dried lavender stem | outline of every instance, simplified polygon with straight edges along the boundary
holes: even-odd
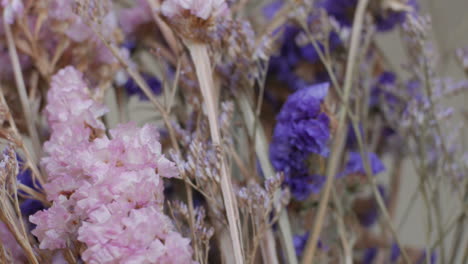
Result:
[[[318,213],[312,230],[312,234],[309,238],[306,245],[302,262],[304,264],[308,264],[313,263],[318,240],[325,216],[332,187],[334,178],[338,171],[340,157],[343,151],[346,135],[346,119],[347,107],[353,80],[354,68],[359,44],[365,12],[368,2],[368,0],[360,0],[357,5],[357,6],[352,29],[350,51],[348,55],[343,90],[344,88],[343,105],[339,114],[339,122],[336,137],[332,147],[331,156],[327,168],[327,179],[319,205]]]
[[[12,34],[10,25],[5,20],[3,24],[4,24],[5,34],[7,39],[8,49],[10,58],[14,71],[15,80],[21,103],[24,115],[27,123],[27,127],[34,149],[33,162],[37,164],[38,159],[41,157],[41,152],[42,152],[40,140],[35,125],[32,114],[23,76],[18,56]]]
[[[255,126],[255,131],[250,131],[254,129],[255,116],[251,107],[245,94],[241,93],[240,96],[239,101],[245,121],[251,135],[255,135],[255,147],[257,156],[265,176],[267,178],[273,177],[275,173],[268,156],[268,144],[262,125]],[[282,246],[289,264],[297,264],[298,262],[292,239],[292,233],[290,227],[289,219],[286,209],[281,214],[279,220],[279,227],[282,239]]]
[[[217,107],[215,103],[213,78],[207,47],[205,44],[195,43],[189,43],[188,41],[187,45],[193,60],[195,66],[197,77],[199,81],[201,91],[205,102],[210,128],[211,137],[215,145],[221,146],[221,139],[218,122]],[[221,160],[221,185],[229,226],[230,234],[233,246],[235,263],[240,264],[244,262],[244,258],[242,252],[242,248],[238,223],[238,213],[235,211],[237,207],[225,161],[225,159],[222,155]]]

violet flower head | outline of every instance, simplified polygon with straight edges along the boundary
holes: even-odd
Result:
[[[302,235],[294,235],[293,238],[293,242],[296,253],[297,256],[301,256],[306,245],[308,237],[309,237],[309,232],[307,232]]]
[[[361,156],[359,152],[350,152],[347,163],[346,163],[344,171],[339,174],[338,177],[342,177],[347,175],[356,174],[364,174],[366,173],[363,161]],[[372,174],[375,175],[385,170],[385,167],[378,157],[375,153],[368,153],[368,160],[370,164],[371,168]]]
[[[18,154],[16,155],[19,167],[19,171],[17,177],[17,181],[24,185],[37,191],[42,188],[42,187],[38,181],[34,181],[33,176],[32,178],[31,170],[24,168],[24,161]],[[43,205],[40,201],[33,199],[26,199],[20,203],[20,210],[23,215],[28,217],[28,216],[33,214],[38,211],[44,209]],[[26,194],[23,190],[18,190],[19,193],[24,195]]]
[[[301,62],[306,62],[314,64],[320,63],[318,52],[312,44],[312,43],[299,44],[297,38],[304,33],[299,27],[291,25],[286,25],[281,40],[281,46],[278,55],[272,57],[270,61],[269,72],[270,75],[274,75],[279,81],[286,83],[291,90],[298,90],[311,85],[296,74],[296,70],[300,63]],[[332,51],[339,47],[342,43],[341,40],[335,31],[330,32],[328,41],[330,50]],[[316,73],[315,81],[328,80],[328,75],[322,76]],[[323,53],[325,48],[323,44],[319,42],[319,47]]]
[[[125,84],[124,86],[129,96],[130,95],[138,95],[140,99],[144,100],[148,100],[147,96],[144,93],[135,81],[131,78],[129,78]],[[162,85],[159,79],[155,77],[148,74],[144,74],[143,77],[145,81],[155,95],[160,95],[162,92]]]
[[[392,94],[388,92],[383,89],[383,86],[390,87],[395,85],[397,80],[396,75],[392,72],[388,72],[386,71],[381,74],[378,79],[376,84],[372,87],[371,92],[369,103],[371,107],[373,107],[379,105],[379,100],[380,102],[381,97],[383,97],[385,101],[389,104],[395,103],[398,100]]]
[[[276,1],[269,3],[263,7],[263,15],[269,20],[273,19],[273,18],[279,10],[283,7],[284,3],[284,1],[282,0],[276,0]]]
[[[361,225],[365,227],[370,227],[374,225],[377,221],[379,217],[379,210],[380,210],[377,202],[374,196],[372,194],[371,199],[371,204],[367,210],[363,212],[357,212],[356,215]],[[377,188],[380,194],[384,199],[385,201],[387,200],[386,193],[384,186],[378,184]]]
[[[313,153],[326,158],[329,152],[328,143],[330,136],[330,120],[327,114],[322,111],[322,104],[324,99],[328,92],[329,83],[322,83],[324,84],[313,85],[300,90],[289,96],[277,117],[277,123],[275,127],[272,142],[270,148],[270,158],[275,169],[284,172],[286,177],[285,181],[289,186],[293,194],[297,199],[302,200],[306,198],[313,192],[318,192],[323,182],[322,177],[310,173],[308,168],[307,161]]]
[[[397,261],[401,254],[401,251],[397,243],[393,243],[391,248],[390,251],[390,263],[397,263]]]
[[[378,251],[378,249],[374,247],[373,248],[369,248],[365,250],[362,259],[362,264],[370,264],[374,263],[374,261],[377,255]]]
[[[305,232],[304,234],[300,235],[294,235],[293,238],[293,243],[295,250],[296,254],[298,257],[302,256],[304,250],[308,239],[309,237],[309,232]],[[328,250],[328,247],[319,239],[317,242],[317,248],[323,250]]]

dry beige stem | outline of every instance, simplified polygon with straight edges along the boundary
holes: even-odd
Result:
[[[216,146],[221,146],[221,139],[218,121],[218,111],[214,95],[214,87],[213,76],[209,59],[207,45],[200,43],[196,43],[186,42],[194,63],[202,94],[206,105],[206,110],[208,117],[210,128],[211,137],[213,142]],[[221,161],[221,187],[227,215],[231,239],[233,246],[235,262],[240,264],[244,261],[240,236],[240,229],[238,225],[239,220],[235,197],[233,193],[230,175],[228,172],[224,156],[222,154]]]

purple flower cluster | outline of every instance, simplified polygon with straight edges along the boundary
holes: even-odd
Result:
[[[307,241],[309,237],[309,232],[305,232],[304,234],[300,235],[294,235],[293,239],[294,249],[295,247],[296,254],[298,257],[302,256],[304,250],[307,243]],[[328,247],[319,239],[317,243],[317,248],[323,250],[328,250]]]
[[[348,160],[343,171],[337,177],[342,177],[347,175],[358,174],[366,174],[364,163],[362,158],[359,152],[349,152]],[[368,153],[368,159],[371,169],[373,176],[385,170],[385,167],[378,157],[375,153]]]
[[[288,184],[295,198],[299,200],[304,200],[312,193],[318,192],[323,184],[324,180],[323,176],[312,174],[309,170],[307,162],[311,155],[315,154],[326,158],[329,152],[328,142],[330,138],[330,120],[327,114],[322,111],[322,104],[324,99],[328,92],[329,83],[316,84],[300,90],[289,96],[277,117],[277,123],[275,127],[272,142],[270,146],[270,158],[274,167],[277,171],[281,171],[286,175],[285,183]]]
[[[362,257],[362,263],[365,264],[372,264],[377,263],[376,260],[377,255],[379,250],[375,247],[371,247],[371,248],[366,249]],[[397,243],[393,243],[390,249],[389,261],[385,262],[386,263],[395,264],[399,263],[399,261],[401,254],[401,250],[398,245]],[[413,263],[417,264],[426,264],[427,259],[426,258],[427,252],[425,249],[420,256],[419,258],[416,258],[416,262]],[[432,252],[429,258],[429,262],[428,263],[432,264],[436,264],[437,262],[437,254],[436,252]]]
[[[128,78],[127,82],[124,85],[125,88],[129,96],[130,95],[138,95],[141,100],[148,100],[147,96],[144,93],[138,85],[132,78]],[[147,84],[155,95],[160,95],[162,92],[162,85],[159,79],[155,77],[148,74],[144,74],[143,77]]]
[[[305,44],[298,44],[297,38],[304,33],[299,27],[291,25],[286,25],[281,40],[281,47],[278,55],[271,57],[269,69],[269,74],[275,76],[280,81],[286,83],[289,88],[293,90],[298,90],[311,84],[299,77],[295,71],[301,62],[307,62],[313,64],[319,63],[319,56],[317,51],[310,41]],[[330,32],[328,42],[332,51],[341,45],[341,40],[336,32]],[[315,72],[314,78],[314,82],[319,82],[328,81],[328,74],[324,72]],[[324,45],[319,42],[319,46],[322,52],[324,51]]]

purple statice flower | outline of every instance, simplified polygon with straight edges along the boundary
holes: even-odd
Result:
[[[309,237],[309,232],[306,232],[302,235],[294,235],[293,238],[293,242],[296,253],[297,256],[301,256],[306,245],[308,237]]]
[[[353,149],[357,148],[358,144],[358,138],[352,125],[350,124],[348,127],[346,142],[346,147],[349,149]],[[365,138],[364,134],[364,130],[362,124],[360,123],[358,124],[360,133],[359,131],[361,137],[364,138]]]
[[[263,11],[263,15],[269,20],[273,19],[273,18],[278,11],[283,7],[284,3],[284,1],[282,0],[278,0],[271,3],[269,3],[266,5],[265,6],[262,11]]]
[[[372,264],[374,261],[377,255],[378,251],[378,249],[374,247],[373,247],[365,250],[362,259],[362,264]]]
[[[391,248],[390,251],[390,263],[396,263],[401,254],[401,251],[397,243],[393,243]]]
[[[365,212],[357,214],[357,217],[361,225],[365,227],[370,227],[376,223],[378,219],[379,215],[379,208],[377,202],[373,196],[372,198],[372,205]],[[386,201],[386,196],[385,189],[382,185],[378,185],[377,187],[380,194]]]
[[[316,84],[300,90],[289,96],[278,115],[271,146],[270,147],[270,158],[275,169],[284,172],[286,178],[285,183],[289,185],[293,194],[297,199],[302,200],[308,197],[311,193],[319,191],[323,181],[322,177],[310,173],[308,168],[307,161],[310,155],[314,154],[325,157],[329,154],[328,142],[330,138],[330,120],[327,114],[323,112],[321,106],[328,91],[329,83]]]
[[[39,201],[34,199],[25,199],[20,205],[20,209],[22,214],[27,217],[34,214],[38,211],[42,210],[45,208],[43,204]]]
[[[140,99],[144,100],[148,100],[147,96],[144,93],[135,81],[131,78],[129,78],[125,84],[124,86],[126,90],[129,95],[138,95]],[[143,74],[144,79],[154,94],[159,95],[162,93],[162,85],[159,79],[155,77],[148,74]]]
[[[300,62],[306,62],[314,64],[319,62],[319,56],[315,47],[311,44],[313,43],[299,44],[297,40],[303,32],[299,27],[292,25],[285,25],[283,33],[279,53],[275,56],[271,57],[269,68],[269,75],[273,75],[280,81],[286,83],[291,90],[297,90],[305,87],[311,84],[298,76],[295,71]],[[342,44],[341,39],[335,31],[329,33],[329,45],[330,50],[334,50]],[[316,81],[321,81],[319,80],[328,81],[328,74],[321,73],[314,76]],[[320,50],[324,51],[324,45],[319,43]]]
[[[338,177],[342,177],[347,175],[356,174],[366,174],[363,161],[361,156],[359,152],[350,152],[348,158],[344,171],[339,174]],[[375,175],[385,170],[385,167],[381,161],[375,153],[368,153],[368,157],[373,175]]]
[[[304,234],[300,235],[294,235],[293,238],[293,243],[295,250],[296,254],[298,257],[302,256],[302,254],[305,248],[307,241],[309,237],[309,232],[305,232]],[[317,243],[317,248],[322,250],[326,250],[329,248],[322,242],[323,241],[319,239]]]
[[[346,27],[351,27],[353,22],[354,14],[357,6],[358,0],[324,0],[322,5],[329,15],[335,18],[341,26]],[[401,24],[405,21],[408,11],[404,10],[391,10],[390,8],[384,9],[380,6],[376,5],[374,6],[370,5],[370,11],[375,23],[377,30],[381,32],[391,31],[395,26]],[[408,4],[411,8],[416,9],[417,5],[415,0],[410,0]]]
[[[372,87],[371,92],[369,103],[370,106],[373,107],[378,106],[380,101],[381,97],[384,97],[385,101],[390,104],[397,102],[397,98],[390,93],[384,90],[383,87],[384,86],[390,87],[395,85],[397,80],[396,75],[392,72],[384,71],[379,77],[376,84]]]
[[[17,154],[17,158],[19,166],[19,172],[17,176],[17,181],[24,185],[29,187],[37,191],[43,188],[38,181],[34,181],[30,170],[24,168],[24,162],[22,158]],[[44,205],[40,201],[33,199],[27,199],[20,203],[20,209],[23,215],[28,217],[38,211],[44,209]],[[19,194],[27,195],[24,191],[19,190]]]
[[[19,166],[19,171],[17,177],[18,182],[31,188],[37,191],[38,190],[42,188],[42,187],[38,181],[33,181],[33,176],[32,178],[31,170],[27,169],[24,168],[24,162],[22,158],[17,154],[17,159]],[[24,192],[20,192],[23,193],[24,195]]]

